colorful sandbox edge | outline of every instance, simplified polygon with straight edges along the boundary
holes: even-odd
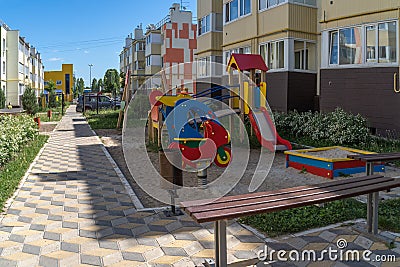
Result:
[[[290,167],[320,176],[333,179],[335,177],[350,175],[365,172],[365,163],[360,161],[347,158],[325,158],[308,155],[305,152],[314,152],[335,149],[339,149],[351,152],[351,153],[366,154],[376,154],[372,152],[365,151],[337,146],[329,147],[291,151],[285,151],[286,157],[286,167]],[[385,172],[385,166],[381,164],[377,164],[373,166],[375,172]]]

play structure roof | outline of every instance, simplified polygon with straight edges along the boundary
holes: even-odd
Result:
[[[238,70],[239,71],[247,71],[257,69],[263,71],[268,71],[268,68],[265,63],[263,59],[260,55],[256,54],[239,54],[233,53],[229,61],[227,68],[228,71],[230,67],[231,67]]]

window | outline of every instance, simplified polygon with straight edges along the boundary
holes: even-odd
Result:
[[[259,5],[259,10],[263,10],[268,8],[272,8],[284,3],[292,3],[297,4],[295,3],[312,6],[316,7],[316,0],[260,0],[258,1]]]
[[[376,64],[379,63],[392,63],[397,62],[397,22],[393,21],[391,22],[386,22],[369,25],[345,28],[332,31],[329,32],[329,65],[350,65],[368,63]]]
[[[6,72],[6,64],[3,60],[2,66],[2,70],[4,75]]]
[[[144,51],[145,49],[145,43],[143,42],[139,42],[137,43],[136,44],[136,51]]]
[[[206,58],[200,58],[197,63],[197,71],[198,77],[203,77],[210,76],[210,58],[208,57],[204,57]]]
[[[62,85],[62,81],[61,80],[57,80],[56,83],[57,86],[61,86]]]
[[[330,35],[330,64],[337,64],[341,65],[352,64],[362,64],[362,27],[353,27],[351,28],[347,28],[341,29],[337,31],[332,31]]]
[[[150,66],[151,64],[151,57],[149,56],[147,57],[146,58],[146,66]]]
[[[205,16],[198,21],[198,34],[199,36],[210,31],[211,29],[211,14]]]
[[[396,48],[397,44],[396,43],[397,36],[396,26],[396,22],[384,22],[386,23],[382,23],[378,24],[378,62],[381,63],[389,63],[396,62],[397,53],[396,52]]]
[[[233,0],[225,4],[225,22],[229,22],[235,20],[240,17],[251,13],[251,0]]]
[[[251,0],[240,0],[240,16],[243,16],[248,14],[251,13]]]
[[[2,51],[5,51],[6,49],[6,40],[4,37],[2,40]]]
[[[280,69],[285,67],[284,64],[284,41],[275,41],[273,42],[272,42],[260,45],[260,55],[264,58],[265,62],[269,69]]]

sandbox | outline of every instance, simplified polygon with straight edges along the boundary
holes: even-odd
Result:
[[[332,147],[328,147],[308,149],[285,151],[286,157],[286,167],[290,167],[320,176],[333,179],[334,177],[345,176],[365,172],[365,162],[360,161],[347,158],[347,155],[354,154],[374,154],[374,152],[370,152],[338,146],[334,146]],[[376,164],[374,167],[374,172],[385,172],[385,166],[382,164]]]

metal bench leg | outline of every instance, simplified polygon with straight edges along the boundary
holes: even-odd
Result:
[[[379,192],[374,192],[372,198],[372,208],[373,212],[372,217],[372,232],[373,234],[377,234],[378,232],[378,215],[379,197]]]
[[[372,229],[373,207],[372,198],[373,200],[373,194],[368,194],[367,199],[367,227],[368,233],[372,233]]]
[[[367,227],[368,233],[372,233],[373,215],[374,211],[373,204],[373,195],[372,193],[367,195]],[[373,174],[373,163],[371,162],[367,162],[366,165],[366,175],[368,176]]]
[[[227,265],[227,247],[226,226],[226,221],[224,220],[220,220],[213,223],[215,224],[214,228],[215,242],[215,257],[216,267],[226,267]]]

